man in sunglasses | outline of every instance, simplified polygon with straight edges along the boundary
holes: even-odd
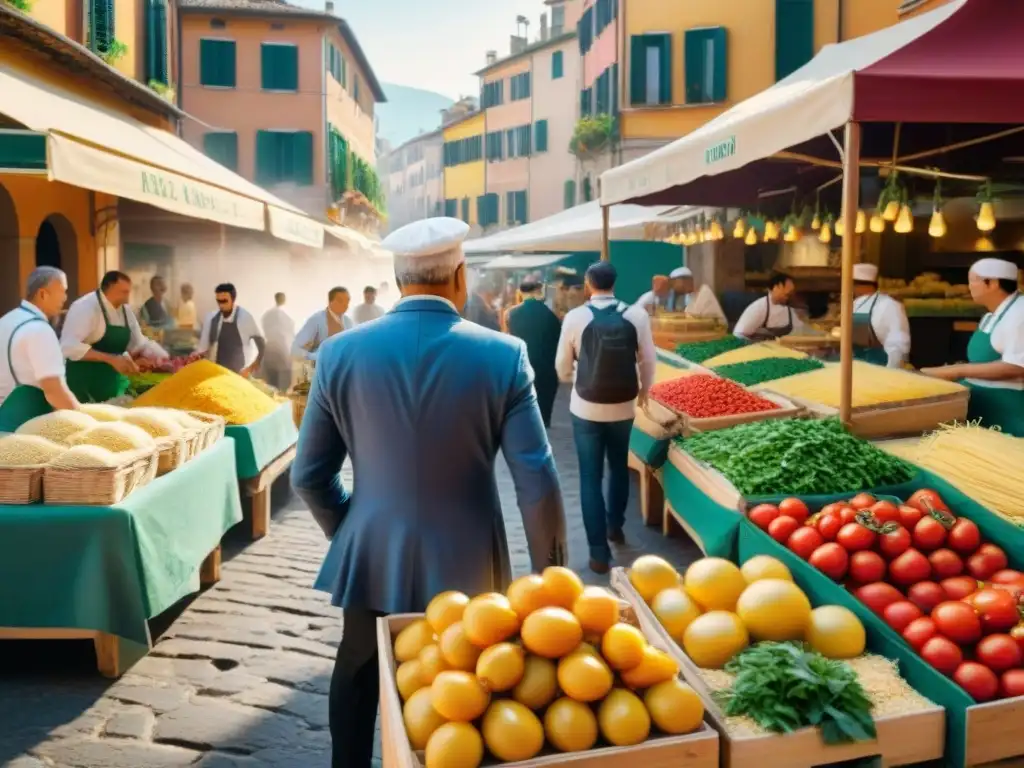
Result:
[[[232,371],[248,377],[257,372],[263,360],[266,343],[262,332],[254,316],[236,303],[237,293],[234,284],[224,283],[214,288],[218,309],[206,317],[197,351],[207,358]],[[252,346],[256,347],[256,357],[252,359]]]

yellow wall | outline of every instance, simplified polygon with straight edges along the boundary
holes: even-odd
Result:
[[[470,199],[470,225],[477,224],[476,198],[485,193],[485,162],[482,160],[477,162],[467,163],[452,167],[444,167],[444,199]],[[484,136],[484,114],[480,113],[443,130],[443,140],[447,142],[477,136]]]

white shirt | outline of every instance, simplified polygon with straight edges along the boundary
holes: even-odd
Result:
[[[266,312],[262,318],[263,335],[266,342],[264,361],[264,365],[272,366],[291,366],[291,349],[295,336],[295,322],[282,307],[274,307]]]
[[[788,305],[777,304],[771,300],[771,296],[768,294],[764,297],[759,298],[746,307],[735,326],[733,332],[735,336],[742,338],[751,338],[762,328],[773,330],[784,328],[790,323],[790,317],[792,313],[792,332],[806,328],[804,323]]]
[[[22,300],[20,307],[9,312],[0,319],[0,404],[6,399],[18,384],[38,387],[40,380],[65,376],[65,361],[57,335],[43,313],[34,305]],[[44,322],[33,321],[18,327],[32,316],[40,317]],[[7,352],[9,344],[11,367],[7,363]]]
[[[594,317],[588,304],[603,309],[618,302],[613,295],[603,294],[593,297],[589,303],[571,310],[564,318],[556,355],[555,365],[561,381],[574,381],[583,331]],[[647,393],[654,382],[657,360],[657,356],[648,315],[641,306],[634,304],[625,310],[623,317],[634,325],[637,331],[638,343],[637,359],[641,393]],[[606,422],[633,420],[635,413],[635,401],[610,404],[591,403],[581,398],[573,386],[570,404],[570,412],[577,417],[591,421]]]
[[[329,316],[342,326],[342,332],[353,328],[353,322],[347,315],[337,316],[329,308],[313,314],[306,322],[296,336],[292,345],[292,355],[297,358],[312,361],[316,361],[319,346],[329,337],[329,332],[327,320]]]
[[[132,310],[127,306],[115,309],[101,292],[91,291],[73,302],[68,310],[61,333],[60,342],[64,356],[70,361],[78,361],[105,335],[107,322],[112,326],[124,328],[126,316],[131,335],[127,351],[131,355],[140,354],[148,358],[159,359],[167,358],[168,354],[161,346],[145,337]],[[106,311],[106,322],[103,318]]]
[[[865,314],[871,312],[871,326],[874,333],[888,355],[888,368],[899,368],[909,355],[911,344],[909,324],[905,309],[900,302],[885,294],[876,292],[856,299],[853,304],[853,314]]]
[[[1014,294],[1003,301],[995,311],[984,316],[979,324],[979,331],[990,333],[990,341],[994,349],[1000,353],[1002,361],[1024,368],[1024,295]],[[1024,369],[1019,379],[993,380],[967,379],[970,384],[998,388],[1024,390]],[[997,320],[1002,314],[1002,318],[997,325]]]
[[[221,316],[219,330],[221,334],[225,324],[236,323],[245,355],[246,365],[250,365],[257,356],[257,352],[253,339],[263,337],[263,333],[254,317],[246,310],[236,304],[228,317]],[[207,354],[218,340],[210,338],[213,319],[222,312],[218,309],[208,314],[204,321],[197,350],[198,354]]]
[[[198,322],[198,316],[196,306],[194,300],[183,301],[178,305],[176,315],[176,321],[180,327],[189,328],[195,328]]]
[[[352,314],[354,319],[355,325],[360,325],[378,318],[385,314],[385,310],[375,303],[371,304],[364,303],[357,306],[353,309]]]

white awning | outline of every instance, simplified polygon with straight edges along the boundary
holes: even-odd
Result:
[[[569,254],[541,254],[519,255],[508,254],[492,260],[483,265],[480,269],[493,270],[501,269],[508,270],[515,270],[538,269],[554,265],[567,258]]]

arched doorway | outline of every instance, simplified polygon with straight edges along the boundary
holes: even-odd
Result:
[[[73,226],[67,218],[60,214],[51,214],[40,225],[36,238],[36,266],[52,266],[62,270],[67,274],[69,302],[77,297],[78,277],[78,252],[77,237]]]
[[[17,215],[13,200],[4,186],[0,183],[0,315],[17,306],[20,299],[21,289],[19,277],[19,233]]]

